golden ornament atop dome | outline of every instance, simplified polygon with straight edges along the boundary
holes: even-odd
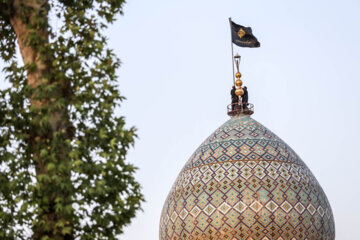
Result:
[[[243,83],[241,79],[240,79],[242,75],[239,70],[239,65],[241,57],[238,53],[234,56],[234,58],[237,70],[237,71],[235,75],[236,79],[235,84],[237,88],[235,92],[235,93],[239,98],[244,94],[244,90],[242,88],[242,83]]]

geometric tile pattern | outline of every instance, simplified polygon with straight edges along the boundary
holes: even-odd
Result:
[[[231,118],[204,141],[187,162],[177,178],[170,192],[164,205],[160,221],[160,240],[200,239],[251,240],[335,240],[334,220],[331,208],[323,190],[309,169],[294,151],[278,137],[259,123],[248,116],[239,115]]]

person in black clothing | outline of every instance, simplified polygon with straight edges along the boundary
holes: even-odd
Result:
[[[248,110],[248,93],[247,88],[245,85],[243,88],[244,94],[242,96],[242,106],[244,110]]]
[[[234,110],[236,105],[237,105],[239,101],[239,97],[237,96],[235,92],[236,90],[235,86],[233,84],[231,91],[231,97],[232,103],[231,101],[232,105],[232,110]]]

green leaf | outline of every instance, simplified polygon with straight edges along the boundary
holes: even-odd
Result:
[[[107,137],[107,133],[106,129],[102,128],[101,128],[99,133],[99,137],[102,139],[108,138]]]
[[[110,147],[114,149],[115,147],[116,142],[116,138],[113,138],[110,142]]]
[[[53,171],[56,167],[57,166],[53,163],[49,163],[47,166],[47,170],[49,171]]]
[[[45,149],[41,149],[40,153],[40,157],[42,157],[42,158],[47,156],[48,155],[48,151]]]
[[[63,235],[70,234],[71,234],[72,230],[72,228],[70,227],[64,227],[61,232]]]

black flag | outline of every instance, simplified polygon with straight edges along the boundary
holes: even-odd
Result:
[[[260,47],[260,44],[257,39],[252,33],[252,29],[249,27],[245,27],[237,24],[231,21],[230,20],[231,26],[232,42],[238,46],[243,47],[248,47],[253,48]]]

